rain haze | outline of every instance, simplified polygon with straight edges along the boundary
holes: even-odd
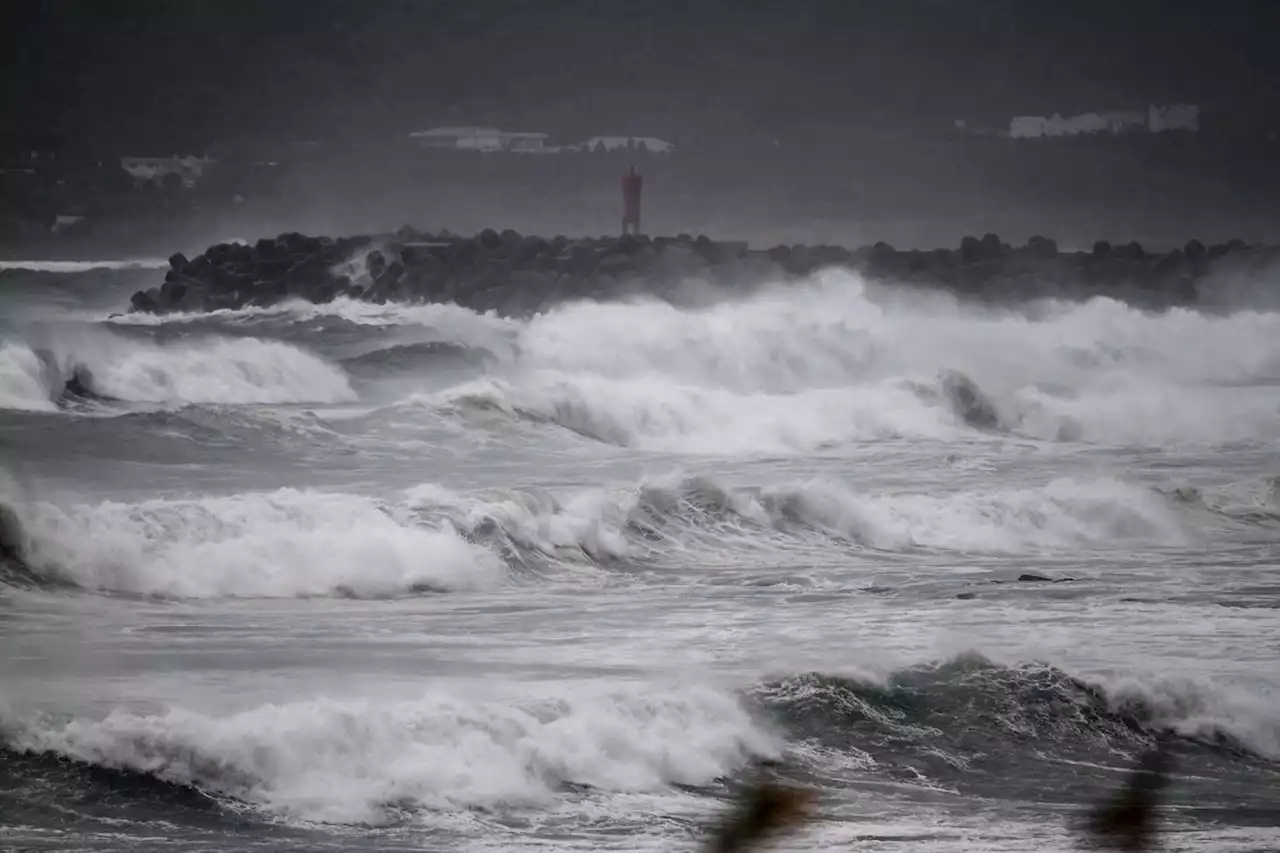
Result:
[[[1276,221],[1279,68],[1269,39],[1280,19],[1272,4],[1179,2],[828,2],[429,2],[74,2],[6,3],[10,49],[3,76],[3,154],[12,167],[36,151],[101,189],[63,192],[58,203],[107,215],[124,205],[114,168],[120,157],[201,157],[219,162],[204,181],[202,210],[163,223],[198,244],[269,230],[357,231],[411,224],[470,232],[488,226],[573,234],[611,233],[616,225],[616,162],[576,156],[464,161],[426,157],[412,133],[445,126],[546,134],[548,146],[572,146],[603,137],[651,137],[672,144],[674,156],[648,165],[648,216],[654,230],[760,241],[953,245],[963,234],[990,231],[1021,240],[1037,232],[1080,245],[1100,238],[1181,244],[1188,239],[1261,238]],[[1145,112],[1153,105],[1192,104],[1200,109],[1199,132],[1062,144],[1002,139],[1014,117]],[[5,213],[24,224],[49,218],[50,192],[24,208],[14,186]]]
[[[1280,850],[1280,80],[1280,4],[1265,2],[606,0],[9,0],[0,4],[0,849],[28,851],[657,851],[708,849],[708,834],[762,783],[793,791],[754,799],[805,805],[777,850],[1076,851],[1086,839],[1196,853]]]

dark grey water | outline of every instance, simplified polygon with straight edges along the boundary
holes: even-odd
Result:
[[[1280,600],[1276,441],[1280,434],[1280,314],[1142,314],[1111,302],[987,314],[923,296],[886,300],[847,275],[693,312],[653,304],[573,305],[523,323],[451,308],[342,304],[166,319],[109,318],[155,269],[0,273],[0,457],[4,470],[4,584],[0,589],[0,847],[55,850],[691,848],[744,766],[779,758],[793,777],[824,788],[818,823],[795,846],[983,850],[1072,849],[1072,822],[1158,737],[1175,743],[1171,849],[1262,850],[1280,847]],[[989,401],[997,423],[988,426],[948,395],[948,371],[961,371]]]

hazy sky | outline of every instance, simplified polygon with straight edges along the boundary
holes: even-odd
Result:
[[[834,126],[934,127],[960,117],[997,122],[1009,114],[1141,106],[1151,100],[1188,100],[1243,115],[1249,104],[1280,106],[1279,4],[1270,0],[1111,0],[882,0],[363,0],[5,0],[0,6],[5,55],[0,86],[4,141],[11,146],[40,142],[108,153],[122,148],[260,144],[318,137],[376,139],[439,123],[485,122],[567,134],[590,132],[652,133],[679,139],[707,135],[813,133]]]

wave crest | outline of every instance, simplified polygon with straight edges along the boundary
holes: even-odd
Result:
[[[345,372],[317,356],[285,343],[247,338],[232,339],[213,337],[160,344],[101,334],[76,336],[55,335],[39,349],[24,341],[5,341],[0,348],[0,407],[52,412],[66,394],[133,403],[158,404],[272,404],[300,402],[342,402],[356,398]]]
[[[1058,668],[1041,664],[1001,665],[971,652],[943,662],[896,670],[883,680],[808,673],[758,685],[753,695],[783,715],[787,729],[803,737],[813,737],[841,747],[856,746],[872,753],[895,745],[923,755],[940,750],[959,760],[982,758],[997,762],[1021,760],[1018,754],[1031,747],[1058,758],[1090,751],[1103,754],[1146,748],[1154,738],[1172,735],[1211,749],[1221,749],[1267,761],[1280,760],[1280,717],[1261,698],[1220,686],[1181,679],[1104,681],[1096,682],[1074,677]]]
[[[29,574],[47,583],[61,583],[93,591],[182,598],[326,596],[382,597],[429,590],[460,590],[482,588],[498,583],[505,572],[500,559],[486,548],[466,542],[450,528],[418,525],[373,500],[357,496],[285,489],[276,492],[172,501],[112,502],[62,507],[48,503],[18,504],[11,509],[21,527],[14,551]]]
[[[472,537],[510,550],[516,555],[534,553],[559,561],[603,563],[618,560],[677,562],[693,559],[703,565],[737,561],[746,553],[824,561],[847,554],[848,548],[890,550],[928,549],[976,553],[1021,553],[1042,550],[1181,544],[1189,538],[1185,519],[1158,492],[1114,480],[1055,480],[1041,487],[934,495],[912,494],[863,494],[834,479],[813,479],[762,487],[733,487],[708,477],[675,475],[650,479],[626,489],[590,489],[560,500],[546,492],[508,490],[463,497],[431,484],[408,491],[407,503],[432,518],[445,518]]]
[[[677,785],[707,785],[741,767],[755,756],[776,754],[777,745],[753,723],[735,697],[705,688],[664,689],[652,686],[567,698],[510,702],[469,700],[431,695],[415,701],[387,702],[322,700],[263,706],[222,718],[180,709],[153,716],[117,712],[101,720],[10,722],[9,748],[32,753],[51,753],[91,765],[138,772],[246,801],[289,817],[338,823],[379,822],[396,810],[491,808],[547,805],[566,785],[588,786],[610,792],[649,792]]]

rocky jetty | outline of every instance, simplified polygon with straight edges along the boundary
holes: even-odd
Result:
[[[270,305],[297,299],[321,303],[344,297],[372,302],[452,302],[476,310],[521,317],[572,299],[618,299],[643,293],[679,303],[727,290],[742,292],[770,283],[799,280],[831,267],[852,269],[873,280],[946,290],[962,298],[994,302],[1014,302],[1041,298],[1086,299],[1102,294],[1148,308],[1196,304],[1199,284],[1214,273],[1256,273],[1280,264],[1280,249],[1246,245],[1238,241],[1208,248],[1194,240],[1178,251],[1152,254],[1136,243],[1116,246],[1100,241],[1088,251],[1061,252],[1053,240],[1037,236],[1016,249],[992,234],[965,238],[957,249],[899,251],[884,243],[853,250],[835,246],[780,246],[766,250],[699,237],[547,238],[486,230],[472,237],[420,232],[406,226],[394,234],[334,238],[286,234],[248,244],[217,244],[193,259],[174,254],[163,284],[133,295],[131,310],[151,313],[194,312]]]

